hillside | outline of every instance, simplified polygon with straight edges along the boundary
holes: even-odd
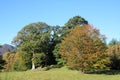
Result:
[[[6,44],[2,45],[2,47],[0,49],[0,55],[2,55],[8,50],[13,51],[14,49],[14,47],[8,44]]]

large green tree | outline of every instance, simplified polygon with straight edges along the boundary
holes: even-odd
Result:
[[[24,57],[23,58],[26,56],[30,57],[28,58],[27,58],[25,66],[26,65],[31,65],[27,63],[31,63],[32,65],[32,69],[36,69],[35,68],[38,64],[41,59],[40,65],[41,64],[43,66],[47,65],[52,63],[52,59],[53,55],[52,55],[51,51],[49,52],[51,44],[50,45],[51,39],[51,27],[46,24],[46,23],[39,22],[37,23],[33,23],[26,26],[20,31],[14,39],[13,42],[16,46],[17,44],[18,50],[18,51],[22,52],[26,54],[25,56],[22,55],[20,55]],[[42,55],[37,55],[40,54]],[[44,58],[41,58],[42,57]]]
[[[64,39],[60,45],[60,53],[64,59],[65,59],[67,64],[70,68],[80,70],[84,72],[91,71],[98,71],[106,69],[110,69],[105,65],[109,63],[109,59],[105,53],[107,48],[105,43],[104,42],[104,38],[105,40],[104,36],[103,36],[98,32],[100,31],[96,29],[89,25],[85,25],[81,26],[80,25],[76,27],[74,28],[76,29],[71,30],[71,32],[65,37],[64,38]]]

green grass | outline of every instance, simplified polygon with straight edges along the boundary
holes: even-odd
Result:
[[[98,74],[84,74],[78,71],[69,70],[65,67],[58,69],[53,69],[46,71],[41,71],[35,70],[31,71],[33,70],[22,72],[8,72],[0,73],[0,80],[120,80],[120,75],[118,74],[114,75]]]

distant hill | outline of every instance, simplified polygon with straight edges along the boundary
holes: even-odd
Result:
[[[14,47],[8,44],[4,44],[4,46],[3,44],[1,48],[0,46],[0,55],[3,55],[7,50],[14,51]]]

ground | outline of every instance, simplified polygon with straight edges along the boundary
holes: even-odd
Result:
[[[115,75],[111,74],[112,75],[106,74],[85,74],[79,71],[77,71],[69,70],[68,68],[64,67],[60,68],[52,69],[51,70],[45,71],[36,70],[32,70],[21,72],[8,72],[0,73],[0,80],[120,80],[120,74],[113,74]]]

